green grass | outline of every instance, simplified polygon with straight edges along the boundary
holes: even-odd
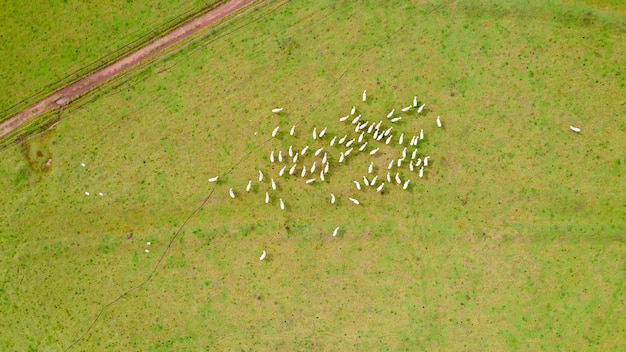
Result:
[[[175,0],[143,1],[119,0],[100,2],[66,1],[30,1],[26,4],[15,1],[5,2],[0,13],[0,21],[3,25],[0,37],[0,92],[3,96],[0,100],[0,120],[35,102],[36,98],[42,98],[53,89],[69,83],[101,65],[114,60],[143,41],[150,40],[154,34],[161,32],[175,24],[176,18],[180,19],[215,3],[217,0]]]
[[[395,350],[623,350],[626,326],[624,301],[626,205],[623,177],[626,171],[624,22],[623,7],[575,5],[480,2],[370,2],[298,1],[272,11],[278,3],[268,4],[218,29],[213,36],[139,73],[125,85],[100,91],[92,103],[68,108],[56,128],[1,151],[0,164],[1,326],[6,327],[0,344],[11,350],[62,350],[83,333],[104,305],[145,280],[183,221],[212,192],[207,177],[222,175],[208,203],[186,225],[151,282],[111,306],[75,350]],[[408,104],[415,94],[427,104],[424,116],[409,114],[396,130],[426,132],[420,151],[433,158],[424,180],[415,181],[409,193],[390,186],[386,195],[355,191],[351,181],[364,173],[371,159],[384,169],[392,148],[384,147],[377,158],[356,154],[325,183],[303,188],[302,180],[282,180],[270,206],[262,202],[267,183],[246,195],[243,187],[263,169],[267,177],[279,171],[267,161],[269,150],[311,144],[311,128],[328,126],[328,137],[350,131],[336,120],[356,104],[364,117],[374,119]],[[267,16],[215,42],[210,40],[268,12]],[[276,124],[282,125],[280,138],[266,141]],[[301,119],[295,139],[286,134],[291,125]],[[340,196],[337,208],[327,203],[330,191]],[[345,197],[356,195],[364,205],[352,206]],[[286,199],[287,211],[278,210],[277,196]],[[269,113],[276,105],[286,108],[280,116]],[[368,103],[359,103],[362,89],[368,90]],[[340,237],[329,237],[334,227],[342,225]],[[230,186],[239,194],[234,201],[227,196]],[[445,128],[435,127],[436,115],[441,115]],[[569,124],[583,128],[579,135],[569,131]],[[262,250],[269,252],[266,261],[257,260]]]

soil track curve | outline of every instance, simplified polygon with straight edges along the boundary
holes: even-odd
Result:
[[[30,106],[4,122],[0,123],[0,139],[12,131],[33,118],[52,109],[64,106],[74,99],[86,93],[117,75],[130,69],[145,60],[161,52],[234,12],[254,2],[256,0],[230,0],[189,23],[182,26],[108,66],[85,77],[55,92],[44,99]]]

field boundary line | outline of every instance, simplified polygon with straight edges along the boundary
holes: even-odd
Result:
[[[166,50],[235,12],[244,8],[259,0],[231,0],[218,6],[212,10],[196,19],[177,28],[160,38],[137,50],[117,61],[53,93],[44,99],[30,106],[11,118],[0,123],[0,139],[26,122],[54,108],[62,108],[75,99],[99,86],[122,73],[127,71],[150,58],[157,56]]]
[[[101,69],[139,49],[139,48],[194,20],[219,6],[229,0],[217,0],[216,2],[203,7],[192,6],[184,10],[181,14],[162,23],[153,23],[156,25],[140,37],[124,44],[110,52],[79,68],[71,67],[72,71],[65,76],[54,82],[47,84],[28,96],[10,106],[3,109],[0,113],[0,123],[3,123],[11,117],[35,102],[43,99],[52,92],[56,91],[68,85],[72,84],[88,75]],[[132,34],[139,32],[135,30]]]

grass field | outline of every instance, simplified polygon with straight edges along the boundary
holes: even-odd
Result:
[[[92,103],[68,108],[56,128],[0,151],[0,268],[1,346],[8,350],[62,351],[83,334],[104,306],[147,278],[183,222],[211,194],[205,206],[187,222],[150,282],[111,305],[73,350],[166,351],[196,350],[429,351],[577,350],[619,351],[626,349],[626,192],[623,185],[626,172],[626,102],[624,6],[617,3],[595,4],[550,1],[529,6],[524,1],[501,2],[359,1],[342,3],[326,1],[271,2],[216,30],[210,37],[134,75],[125,85],[100,91]],[[356,104],[363,116],[375,119],[410,103],[414,95],[427,104],[423,115],[408,114],[396,129],[412,133],[423,128],[427,134],[419,150],[433,159],[426,176],[407,191],[391,187],[386,194],[355,190],[350,180],[360,178],[371,159],[384,170],[390,148],[375,157],[357,154],[324,183],[305,187],[301,178],[281,179],[270,206],[263,203],[267,182],[246,195],[243,187],[262,170],[278,179],[267,158],[270,150],[312,144],[310,130],[327,126],[329,137],[350,131],[337,121]],[[337,207],[327,202],[330,191],[340,196]],[[298,120],[297,140],[285,133]],[[279,138],[269,139],[273,127],[282,125]],[[362,206],[350,205],[347,196],[359,197]],[[286,200],[287,211],[279,210],[277,196]],[[220,174],[218,185],[206,183],[209,177]],[[342,226],[338,238],[329,236],[335,226]],[[434,123],[439,114],[445,125],[441,130]],[[360,103],[362,90],[368,91],[368,102]],[[232,186],[239,195],[234,200],[227,195]],[[280,114],[269,113],[277,105],[286,109]],[[569,130],[570,124],[582,128],[580,135]],[[257,260],[263,249],[269,254],[265,261]]]
[[[140,1],[115,0],[106,2],[64,1],[38,1],[20,2],[10,1],[4,2],[0,17],[2,31],[0,37],[0,120],[7,118],[18,110],[34,102],[27,98],[35,95],[41,98],[46,93],[50,93],[51,87],[61,88],[60,82],[69,83],[99,66],[117,58],[143,41],[149,40],[155,34],[165,30],[180,19],[215,3],[218,0],[176,0]],[[23,105],[19,103],[26,99]]]

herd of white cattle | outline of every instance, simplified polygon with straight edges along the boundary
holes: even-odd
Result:
[[[279,181],[289,178],[303,181],[305,185],[330,182],[330,176],[334,169],[346,165],[360,154],[366,156],[367,161],[365,165],[363,175],[352,181],[350,187],[355,187],[355,192],[364,192],[368,187],[383,195],[392,185],[405,190],[410,190],[412,179],[422,179],[428,167],[430,156],[420,154],[420,146],[426,138],[423,128],[410,133],[401,131],[402,125],[414,111],[416,116],[421,115],[425,107],[424,103],[420,104],[416,95],[411,104],[400,109],[403,117],[393,109],[382,118],[369,120],[359,112],[357,106],[353,106],[348,114],[337,119],[339,124],[343,125],[342,129],[350,128],[350,132],[337,134],[327,133],[328,127],[314,127],[309,131],[296,137],[296,124],[287,129],[277,125],[271,132],[271,138],[297,137],[304,146],[291,145],[283,150],[269,149],[267,156],[269,163],[267,170],[255,170],[258,174],[258,181],[249,180],[245,187],[233,187],[228,189],[229,198],[234,199],[243,194],[252,192],[255,183],[261,186],[256,190],[263,193],[264,203],[269,204],[272,198],[277,198],[281,210],[286,210],[285,202],[282,198],[273,196],[278,187]],[[348,199],[353,205],[361,205],[357,195],[352,194]],[[329,192],[329,203],[335,205],[339,197]],[[439,128],[443,127],[440,116],[436,117],[435,123]],[[278,114],[283,113],[283,108],[273,108],[271,113]],[[340,227],[336,227],[332,233],[333,238],[338,235]],[[219,176],[209,178],[209,182],[218,182]],[[367,102],[367,93],[363,90],[362,101]],[[272,172],[278,172],[274,177],[268,175]],[[261,255],[260,260],[264,259],[266,255]]]

